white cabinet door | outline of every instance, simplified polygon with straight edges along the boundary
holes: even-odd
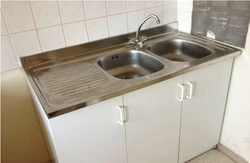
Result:
[[[54,138],[55,146],[59,161],[59,163],[127,163],[126,153],[125,130],[124,125],[120,125],[118,122],[120,118],[119,109],[118,111],[117,106],[123,106],[122,96],[120,96],[115,98],[93,105],[87,107],[61,116],[50,119],[50,123],[52,131]]]
[[[232,63],[232,59],[217,63],[204,68],[188,73],[184,75],[184,83],[186,86],[186,94],[189,95],[190,88],[187,83],[189,82],[193,84],[193,95],[190,99],[186,98],[183,102],[182,111],[181,132],[179,162],[182,163],[187,161],[203,153],[212,148],[219,142],[221,128],[226,101],[230,78],[231,72]]]
[[[126,129],[127,148],[128,156],[128,163],[177,163],[178,155],[179,134],[180,120],[181,102],[177,100],[177,96],[181,93],[177,83],[183,83],[183,75],[175,78],[156,84],[150,86],[130,93],[124,95],[124,104],[127,110],[127,122],[125,123]]]

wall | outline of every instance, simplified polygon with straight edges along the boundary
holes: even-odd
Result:
[[[45,143],[37,117],[35,112],[33,103],[27,86],[25,77],[22,69],[16,69],[10,71],[1,73],[1,113],[2,117],[1,126],[1,145],[2,163],[45,163],[49,161],[49,157]]]
[[[225,115],[220,142],[221,143],[244,159],[250,162],[250,101],[249,103],[250,95],[250,36],[250,32],[248,32],[245,48],[240,56],[236,58],[234,63],[231,81]],[[179,30],[189,33],[191,32],[192,15],[193,5],[192,0],[178,0],[177,5],[178,5],[177,12],[177,21],[179,21]],[[250,27],[248,27],[248,31],[250,31]]]
[[[176,12],[177,8],[176,1],[114,1],[46,1],[3,1],[1,10],[2,14],[1,18],[2,62],[2,71],[5,71],[17,68],[21,66],[19,57],[38,53],[75,45],[104,38],[122,34],[135,31],[138,27],[139,24],[146,15],[153,14],[158,15],[161,20],[161,25],[171,22],[176,21]],[[149,20],[143,28],[143,29],[153,27],[156,25],[154,20]]]
[[[190,33],[191,29],[192,16],[193,6],[193,0],[178,0],[177,3],[177,20],[179,24],[178,25],[178,29],[181,31],[188,33]]]
[[[56,2],[2,2],[2,12],[4,15],[1,19],[1,36],[2,46],[1,53],[2,71],[8,72],[1,73],[2,79],[2,129],[2,162],[46,162],[49,158],[42,138],[41,133],[24,77],[21,69],[11,71],[6,71],[17,68],[20,66],[18,57],[82,43],[118,34],[134,31],[141,20],[148,13],[156,12],[161,15],[164,24],[178,19],[179,23],[179,29],[185,32],[191,32],[192,0],[178,0],[177,4],[174,2],[136,2],[113,2],[113,8],[111,2],[105,3],[105,12],[98,13],[92,12],[84,11],[85,3],[82,5],[76,5],[72,2],[65,2],[62,6]],[[222,133],[221,139],[221,143],[245,159],[250,161],[250,105],[249,101],[250,93],[250,76],[250,38],[249,31],[245,50],[242,55],[236,58],[234,66],[228,101]],[[125,28],[120,27],[118,23],[116,24],[117,28],[113,28],[112,24],[112,20],[116,22],[120,19],[126,22]],[[87,26],[98,26],[98,24],[102,24],[99,29],[91,28]],[[95,33],[96,30],[103,30],[107,31],[101,34]],[[46,21],[48,17],[56,18]],[[72,12],[62,12],[66,10]],[[55,16],[47,15],[49,13]]]
[[[1,102],[2,126],[2,163],[9,163],[32,162],[45,163],[50,159],[42,136],[40,127],[37,119],[29,92],[20,63],[19,57],[47,51],[64,47],[71,46],[107,37],[130,32],[135,31],[143,18],[147,15],[153,13],[159,16],[163,24],[170,22],[176,21],[177,15],[177,6],[176,1],[142,1],[138,2],[134,1],[104,2],[75,2],[71,1],[65,2],[50,1],[50,2],[33,1],[11,2],[2,2],[1,11],[1,69],[2,73],[1,86],[2,91],[1,94],[2,104]],[[154,21],[149,21],[143,28],[148,28],[154,26]]]
[[[197,35],[207,36],[207,31],[214,36],[216,40],[220,41],[240,47],[244,48],[246,40],[246,36],[248,31],[248,27],[250,18],[250,2],[246,1],[228,1],[194,1],[193,7],[192,22],[192,29],[191,33]]]
[[[220,142],[224,145],[243,158],[249,162],[250,162],[250,101],[249,103],[250,97],[250,39],[250,32],[248,33],[247,40],[246,44],[245,49],[241,55],[235,59],[229,92],[228,99],[225,116],[222,132],[221,138]],[[248,31],[250,31],[250,27],[249,27]]]

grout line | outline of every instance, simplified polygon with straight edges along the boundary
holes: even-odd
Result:
[[[1,37],[6,36],[10,35],[8,34],[4,34],[2,35],[1,33]]]
[[[7,34],[5,35],[10,35],[10,33],[7,25],[5,20],[4,13],[2,10],[2,7],[1,9],[1,13],[4,24],[5,22],[6,31],[7,29]]]
[[[62,17],[61,14],[58,0],[57,1],[56,0],[57,4],[59,15],[62,28],[63,35],[64,39],[65,47],[68,47],[66,40],[64,29],[62,21]]]
[[[5,36],[8,36],[11,46],[12,50],[14,54],[15,59],[17,63],[18,67],[22,67],[20,64],[19,60],[20,60],[18,56],[17,55],[16,51],[15,51],[13,43],[11,37],[9,33],[9,30],[6,23],[5,18],[3,13],[4,13],[1,8],[2,19],[3,17],[3,22],[5,23],[6,29],[8,34]]]
[[[129,26],[128,13],[127,1],[125,1],[125,6],[126,4],[125,8],[126,6],[126,13],[127,27],[127,33],[129,33]]]
[[[89,42],[90,39],[89,36],[87,24],[86,14],[84,6],[84,1],[82,1],[82,4],[84,16],[84,22],[86,30],[88,42]]]
[[[35,30],[37,35],[38,41],[40,46],[41,52],[44,52],[42,48],[42,46],[40,38],[38,32],[37,26],[35,20],[33,11],[32,6],[30,0],[29,0],[29,4],[31,11],[32,16],[34,23],[34,25],[36,29]],[[32,29],[32,31],[33,31],[33,30]]]
[[[163,0],[162,2],[162,16],[161,25],[164,25],[164,9]]]
[[[110,25],[108,18],[107,6],[106,2],[107,0],[104,1],[105,5],[106,15],[106,19],[108,31],[108,37],[112,37],[110,36],[110,32],[109,23]],[[110,15],[109,14],[109,16],[110,16]]]

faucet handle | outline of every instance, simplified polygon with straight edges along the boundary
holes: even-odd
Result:
[[[129,40],[128,44],[134,46],[137,44],[136,39],[133,39]]]
[[[144,35],[140,38],[140,42],[142,42],[142,43],[146,41],[147,39],[148,38]]]

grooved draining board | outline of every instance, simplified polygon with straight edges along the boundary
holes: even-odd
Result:
[[[36,77],[35,81],[39,89],[42,93],[49,106],[51,104],[56,105],[72,101],[82,96],[86,96],[90,91],[104,87],[108,84],[108,79],[101,70],[92,64],[88,63],[79,62],[75,63],[71,63],[54,67],[50,67],[39,69],[35,69],[33,72]]]

